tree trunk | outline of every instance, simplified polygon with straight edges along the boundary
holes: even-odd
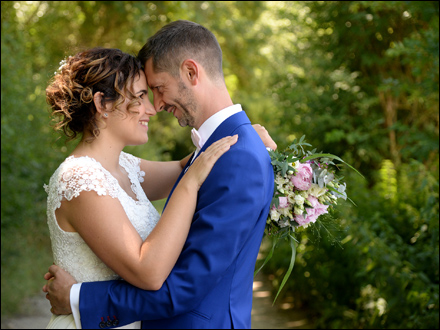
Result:
[[[389,131],[389,138],[390,154],[391,158],[397,167],[400,163],[400,158],[399,149],[397,143],[396,133],[394,129],[390,128],[396,123],[397,119],[397,115],[398,99],[389,94],[385,92],[379,92],[379,99],[383,109],[385,113],[385,123],[386,127]]]

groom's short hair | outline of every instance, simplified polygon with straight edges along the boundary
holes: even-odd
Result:
[[[190,58],[193,59],[202,65],[210,79],[214,81],[220,80],[224,82],[222,66],[222,51],[218,42],[213,33],[206,28],[194,22],[183,20],[179,20],[170,23],[161,28],[158,32],[147,40],[147,42],[139,52],[137,57],[144,66],[151,57],[153,60],[153,68],[155,72],[167,72],[174,77],[179,77],[180,64],[185,60]]]

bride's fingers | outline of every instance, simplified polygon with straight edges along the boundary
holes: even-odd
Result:
[[[200,155],[196,160],[193,165],[199,164],[203,164],[203,163],[211,167],[223,154],[229,150],[231,145],[229,144],[221,144],[212,149],[204,151]]]
[[[229,150],[230,146],[231,146],[236,143],[238,139],[238,135],[233,135],[235,136],[229,136],[221,139],[212,144],[204,153],[205,157],[216,156],[220,157],[223,153]]]
[[[201,153],[194,162],[189,169],[188,173],[193,173],[189,175],[191,175],[197,180],[199,189],[216,162],[223,154],[229,150],[232,145],[236,143],[238,139],[238,135],[236,135],[231,137],[227,137],[217,141],[207,148],[206,151]]]
[[[228,137],[224,138],[218,141],[218,144],[212,146],[209,150],[207,149],[205,157],[211,162],[214,163],[225,153],[229,150],[232,145],[236,143],[238,139],[238,135],[234,135],[236,136]]]

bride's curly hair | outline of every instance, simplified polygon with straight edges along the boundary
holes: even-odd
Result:
[[[114,104],[110,111],[120,111],[124,116],[128,113],[118,107],[129,98],[127,109],[129,113],[131,107],[139,103],[133,92],[133,82],[135,77],[139,76],[142,69],[142,64],[136,57],[125,53],[118,49],[94,48],[69,57],[60,63],[60,67],[46,89],[46,100],[50,107],[51,114],[54,118],[54,129],[63,131],[68,138],[66,142],[70,141],[87,131],[91,133],[92,137],[88,142],[93,141],[100,133],[96,116],[97,110],[92,98],[96,92],[103,92],[102,106],[109,102]]]

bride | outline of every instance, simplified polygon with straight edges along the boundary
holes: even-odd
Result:
[[[140,159],[122,151],[126,145],[141,145],[148,141],[149,120],[157,113],[149,100],[146,79],[141,63],[134,57],[117,49],[94,48],[69,57],[58,71],[46,90],[47,100],[56,119],[56,128],[62,130],[70,140],[80,135],[81,140],[71,154],[56,170],[45,189],[48,194],[47,212],[54,262],[73,276],[77,282],[101,281],[122,279],[144,290],[158,290],[166,279],[180,254],[188,233],[196,204],[198,190],[206,178],[216,161],[237,141],[238,136],[228,137],[216,142],[195,160],[176,188],[161,217],[150,202],[167,197],[190,155],[180,161],[156,162]],[[77,328],[71,315],[53,315],[47,328]],[[273,143],[266,130],[258,125],[253,125],[267,146]],[[116,327],[117,320],[102,320]],[[127,326],[131,328],[140,328],[137,322]]]

